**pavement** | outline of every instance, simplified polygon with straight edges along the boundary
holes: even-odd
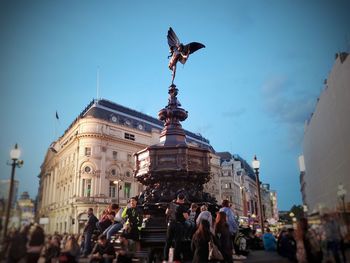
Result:
[[[291,262],[287,259],[278,255],[277,252],[273,252],[261,250],[253,250],[255,251],[250,251],[249,256],[248,254],[247,259],[243,260],[235,260],[234,263],[259,263],[265,263],[263,262],[270,263],[285,263],[289,262],[290,263]]]
[[[286,259],[280,256],[275,252],[269,252],[262,250],[254,250],[256,251],[251,251],[245,260],[234,260],[234,263],[283,263],[292,263]],[[79,263],[87,263],[89,259],[79,259]],[[184,262],[187,263],[192,263],[190,262]],[[115,260],[112,262],[116,262]]]

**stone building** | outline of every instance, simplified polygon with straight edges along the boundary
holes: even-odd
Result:
[[[47,233],[60,232],[80,233],[87,219],[87,208],[92,207],[96,215],[100,215],[110,203],[115,202],[125,205],[130,197],[138,195],[144,187],[136,182],[133,176],[134,162],[134,153],[158,142],[163,123],[157,119],[131,109],[106,100],[93,100],[81,113],[66,130],[63,135],[50,145],[41,168],[38,196],[38,218],[48,218],[44,227]],[[215,158],[215,153],[208,140],[199,135],[186,131],[187,143],[209,149],[212,153],[212,177],[217,179],[219,172],[218,158]],[[212,180],[204,187],[218,199],[219,195],[218,184]]]
[[[314,213],[338,210],[344,206],[349,210],[349,200],[350,182],[349,178],[350,164],[350,156],[349,152],[350,146],[350,120],[349,116],[350,108],[350,62],[349,53],[343,53],[336,54],[335,62],[328,78],[324,82],[324,88],[319,97],[314,111],[310,118],[305,125],[303,145],[303,156],[298,160],[302,162],[300,173],[300,184],[304,205],[307,205],[307,209],[310,214]],[[344,204],[342,201],[342,194],[344,194]]]
[[[239,215],[243,215],[242,197],[240,187],[240,183],[239,178],[235,172],[234,163],[234,159],[232,155],[228,152],[220,152],[216,153],[220,156],[221,170],[220,184],[221,194],[221,199],[227,199],[232,203],[235,214]]]
[[[270,184],[262,184],[261,186],[262,206],[263,210],[264,220],[268,220],[269,222],[273,219],[275,221],[279,220],[278,219],[277,199],[277,195],[276,191],[270,189]]]
[[[256,215],[258,206],[256,178],[253,170],[247,162],[242,158],[238,155],[233,155],[228,152],[218,152],[217,154],[221,159],[221,175],[220,179],[221,199],[228,199],[233,205],[234,210],[237,215],[241,216]]]

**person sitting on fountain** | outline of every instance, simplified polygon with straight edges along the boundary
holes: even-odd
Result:
[[[140,210],[137,206],[137,198],[133,196],[130,200],[130,207],[124,209],[122,213],[122,218],[126,221],[125,226],[126,224],[125,231],[126,237],[135,241],[140,239],[139,238],[140,229],[142,225],[143,218],[142,214]]]
[[[191,239],[194,232],[195,232],[196,228],[196,220],[199,214],[198,211],[198,206],[196,203],[192,203],[190,208],[188,211],[189,217],[186,221],[186,238],[187,238]]]

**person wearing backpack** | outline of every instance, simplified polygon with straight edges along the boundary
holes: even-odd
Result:
[[[165,212],[168,219],[166,241],[164,249],[164,261],[168,261],[169,255],[169,250],[175,240],[174,253],[174,262],[176,261],[181,262],[181,254],[183,249],[182,246],[182,242],[185,232],[185,223],[189,216],[187,210],[185,206],[185,197],[183,193],[179,193],[175,201],[171,202]]]

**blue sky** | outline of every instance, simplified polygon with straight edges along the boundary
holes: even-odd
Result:
[[[207,46],[191,56],[185,66],[179,65],[175,82],[180,91],[178,98],[185,109],[189,111],[189,117],[183,124],[185,129],[203,134],[217,151],[228,151],[239,154],[250,162],[255,153],[261,161],[261,180],[270,184],[278,193],[279,209],[288,209],[293,205],[301,202],[298,173],[297,158],[302,151],[303,122],[310,116],[325,79],[332,67],[335,53],[350,49],[350,1],[319,1],[162,1],[0,1],[0,99],[1,121],[0,152],[0,179],[10,178],[10,167],[6,165],[10,150],[17,141],[23,152],[24,167],[17,169],[16,177],[20,182],[20,192],[28,190],[33,198],[37,193],[39,168],[50,143],[61,134],[96,95],[96,71],[100,68],[100,97],[110,100],[153,116],[167,103],[167,89],[171,81],[171,73],[167,66],[168,48],[166,38],[168,27],[172,26],[182,42],[199,41]],[[55,135],[55,113],[57,109],[60,120]]]

